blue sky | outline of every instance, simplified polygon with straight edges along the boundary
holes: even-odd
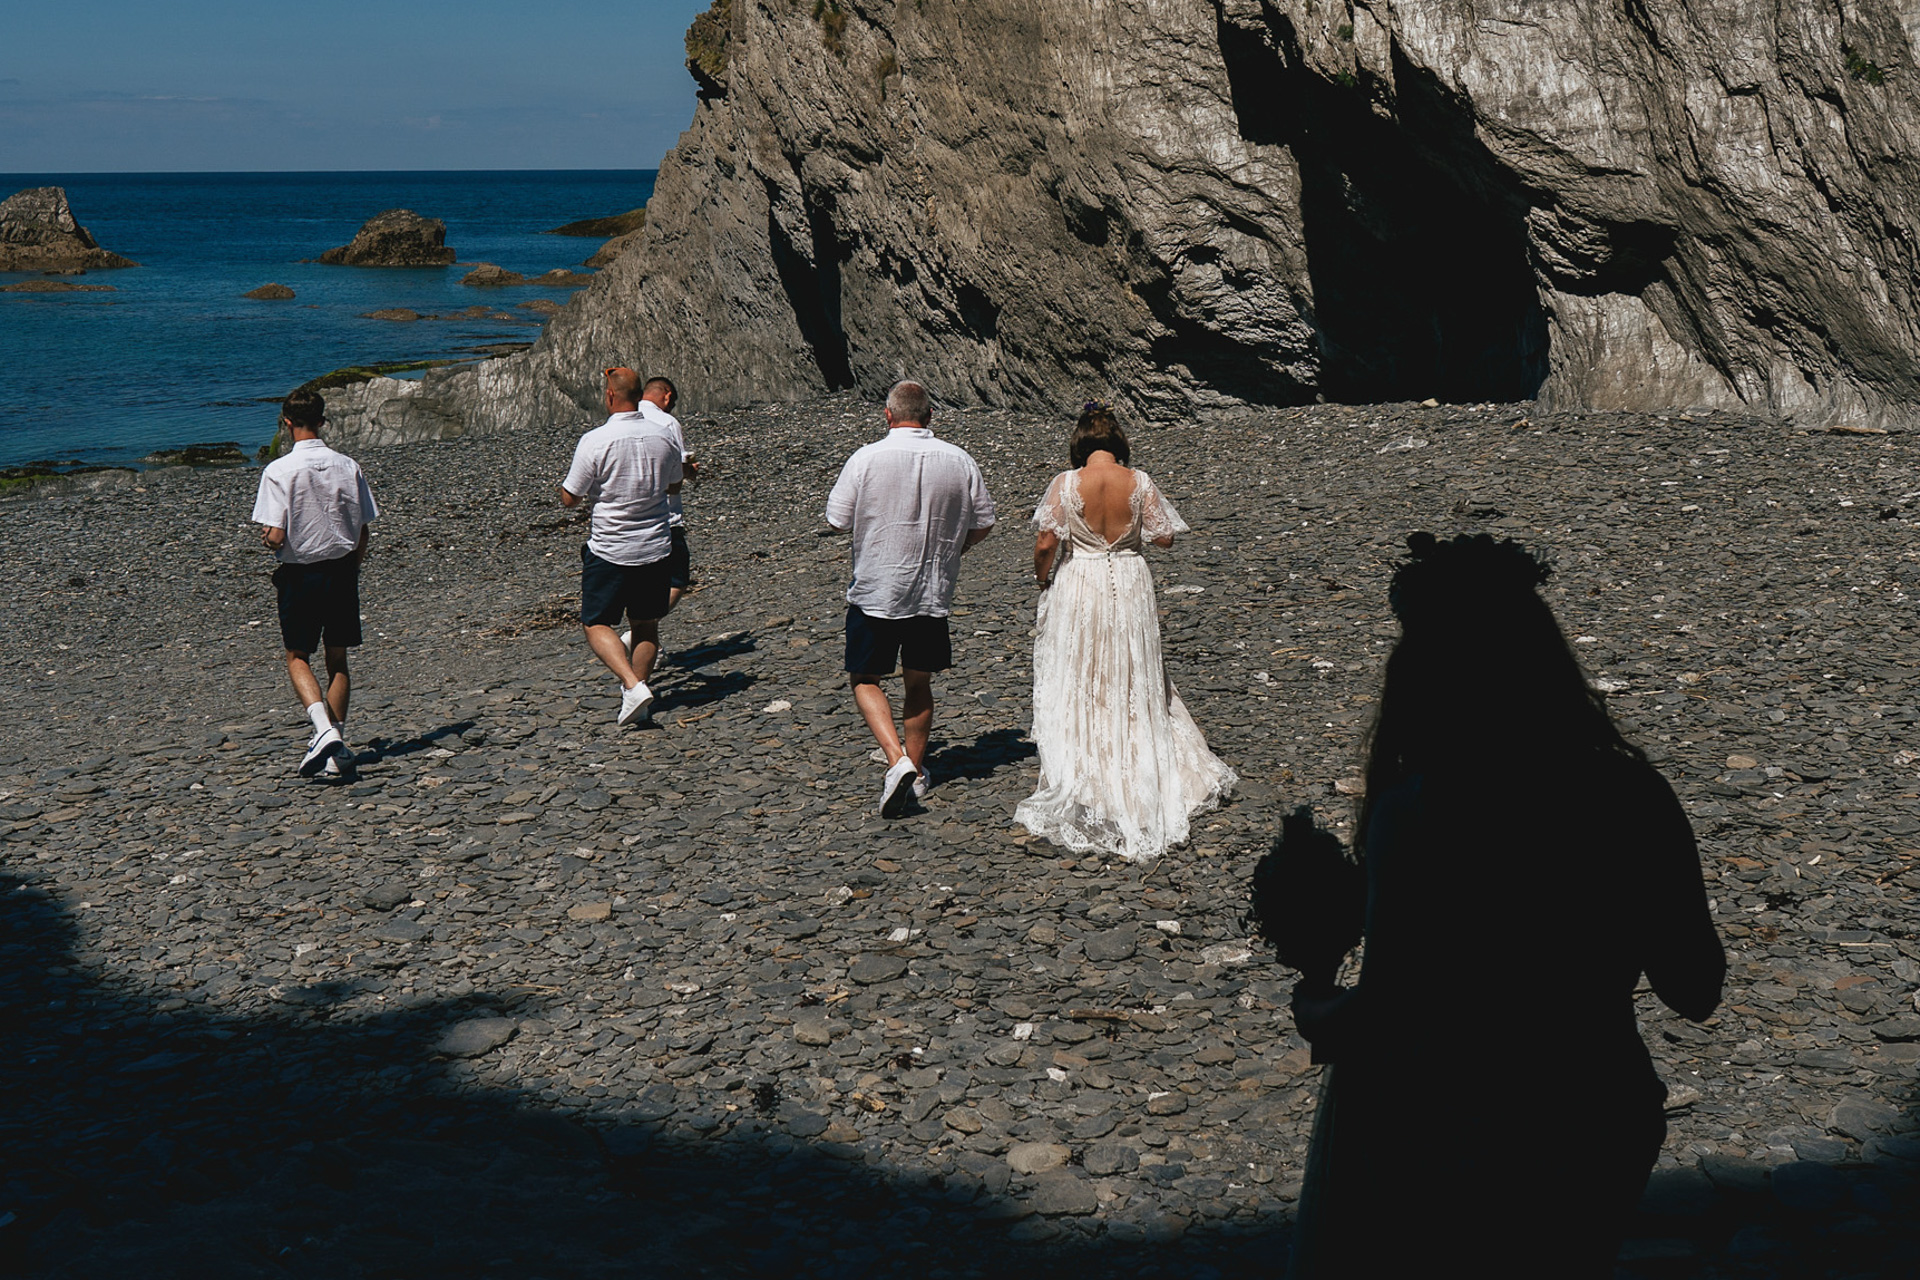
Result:
[[[421,169],[654,168],[692,118],[695,86],[684,68],[684,31],[708,0],[389,0],[381,4],[353,0],[192,0],[176,5],[143,0],[61,0],[57,3],[10,6],[0,50],[0,172],[72,172]]]

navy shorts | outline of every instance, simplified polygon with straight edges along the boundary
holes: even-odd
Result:
[[[869,616],[857,607],[849,604],[846,615],[845,669],[849,674],[889,675],[897,663],[906,669],[927,672],[943,671],[953,664],[948,618],[927,616],[893,619]]]
[[[310,654],[323,642],[329,647],[357,646],[362,643],[358,589],[359,563],[352,555],[333,560],[306,564],[282,563],[272,575],[276,589],[278,613],[284,647],[291,652]]]
[[[671,550],[667,559],[670,587],[684,590],[691,585],[689,548],[682,526],[672,526],[670,532]]]
[[[618,626],[624,615],[636,622],[660,619],[668,612],[668,562],[665,558],[645,564],[631,566],[605,561],[583,544],[582,557],[580,620],[584,626]]]

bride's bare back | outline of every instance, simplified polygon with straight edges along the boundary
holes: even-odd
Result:
[[[1134,471],[1114,461],[1111,454],[1100,452],[1090,458],[1080,470],[1077,483],[1084,521],[1091,530],[1110,544],[1125,536],[1134,524],[1131,499],[1135,484]]]

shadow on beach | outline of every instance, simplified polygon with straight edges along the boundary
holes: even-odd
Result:
[[[269,1017],[225,1018],[195,1003],[89,972],[76,954],[77,921],[29,877],[0,876],[0,1023],[5,1040],[0,1136],[7,1158],[0,1202],[0,1261],[12,1275],[62,1276],[813,1275],[1001,1275],[1041,1263],[1089,1276],[1276,1276],[1285,1268],[1287,1218],[1122,1224],[1095,1238],[1048,1208],[1090,1206],[1100,1183],[1071,1165],[1024,1200],[1008,1197],[1005,1158],[967,1154],[957,1169],[892,1168],[778,1078],[736,1078],[696,1099],[662,1081],[625,1098],[598,1098],[592,1085],[558,1104],[480,1079],[485,1060],[458,1057],[542,1016],[541,991],[524,989],[397,1007],[374,1016],[332,1016],[337,1001],[385,984],[378,970],[344,981],[275,990],[286,1012]],[[1624,1275],[1912,1275],[1920,1182],[1903,1163],[1832,1165],[1803,1161],[1767,1172],[1758,1165],[1657,1170],[1622,1261]],[[1567,1153],[1516,1153],[1515,1177],[1549,1177]],[[1500,1230],[1498,1199],[1462,1210]]]

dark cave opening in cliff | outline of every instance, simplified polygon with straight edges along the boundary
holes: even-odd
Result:
[[[1368,82],[1349,75],[1330,81],[1308,68],[1288,19],[1269,10],[1268,30],[1256,33],[1223,20],[1218,30],[1241,134],[1251,142],[1288,147],[1300,167],[1302,224],[1321,359],[1321,392],[1331,400],[1365,403],[1434,397],[1448,402],[1532,399],[1547,374],[1547,327],[1531,268],[1520,200],[1474,135],[1471,116],[1424,70],[1395,61],[1396,117],[1384,119],[1371,108]]]
[[[812,352],[827,391],[842,390],[856,385],[841,315],[841,265],[845,252],[834,231],[830,210],[808,202],[805,208],[808,242],[804,248],[796,244],[776,214],[769,211],[769,240],[772,258],[802,337]]]

